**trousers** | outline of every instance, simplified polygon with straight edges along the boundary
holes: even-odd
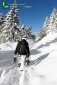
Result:
[[[18,62],[21,63],[20,70],[24,70],[25,66],[26,55],[21,55],[21,61]]]
[[[17,60],[18,66],[20,63],[20,68],[18,69],[23,70],[24,70],[25,67],[26,55],[21,55],[21,58],[19,54],[18,56],[19,56],[18,58],[16,54],[15,56],[13,57],[18,59]]]

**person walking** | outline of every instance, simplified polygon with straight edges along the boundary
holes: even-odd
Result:
[[[14,52],[15,56],[14,54],[14,62],[16,62],[17,58],[16,54],[17,56],[17,54],[21,56],[21,66],[19,62],[18,61],[19,64],[17,65],[20,65],[20,70],[22,70],[23,71],[25,67],[25,63],[27,58],[27,63],[29,66],[29,60],[28,59],[30,55],[29,45],[27,41],[25,41],[27,40],[23,38],[22,40],[18,42],[16,48]]]

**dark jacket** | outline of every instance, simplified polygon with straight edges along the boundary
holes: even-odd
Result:
[[[17,52],[19,55],[27,55],[29,57],[30,54],[28,42],[24,39],[23,40],[18,42],[17,46],[14,53],[16,56]],[[20,47],[22,42],[25,44],[26,48],[26,52],[23,53],[22,51],[20,54]]]

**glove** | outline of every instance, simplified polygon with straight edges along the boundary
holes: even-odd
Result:
[[[28,58],[30,55],[30,53],[27,53],[26,57]]]
[[[14,56],[14,62],[18,61],[17,60],[16,56],[15,58]]]
[[[30,61],[27,57],[26,62],[28,66],[30,62]]]

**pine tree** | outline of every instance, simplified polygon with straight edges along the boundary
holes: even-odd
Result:
[[[32,27],[33,26],[29,26],[26,30],[26,37],[28,38],[32,37],[32,31],[31,33]]]
[[[21,39],[25,37],[26,38],[31,38],[29,37],[34,38],[34,36],[32,34],[31,29],[32,31],[32,26],[29,26],[27,29],[24,24],[23,26],[22,24],[19,34],[19,39]]]
[[[17,7],[16,1],[17,0],[15,0],[13,6],[12,6],[10,11],[7,13],[4,24],[3,23],[3,27],[2,31],[5,37],[6,37],[6,41],[10,40],[11,41],[15,41],[17,39],[18,31],[19,33],[19,28],[20,20],[18,15],[17,12],[16,5]]]
[[[49,27],[47,28],[49,28],[47,32],[47,33],[52,32],[52,34],[55,30],[55,26],[54,28],[56,21],[55,23],[56,17],[57,12],[55,8],[54,8],[50,17],[49,23]]]
[[[43,26],[43,30],[46,36],[47,31],[49,28],[48,29],[49,23],[48,15],[46,18]]]
[[[56,28],[57,23],[56,25],[57,22],[56,19],[57,12],[55,8],[54,8],[50,17],[48,21],[48,18],[46,18],[46,20],[44,24],[44,28],[42,29],[44,29],[46,33],[53,32],[55,32]]]
[[[47,16],[44,23],[43,28],[45,28],[49,25],[49,21],[48,16]]]
[[[54,32],[57,32],[57,13],[55,19],[54,25],[53,23]]]
[[[57,12],[55,8],[54,8],[50,17],[49,24],[50,25],[52,25],[54,23],[56,15]]]
[[[5,17],[1,12],[0,15],[0,33],[3,27],[2,25],[3,25]]]

